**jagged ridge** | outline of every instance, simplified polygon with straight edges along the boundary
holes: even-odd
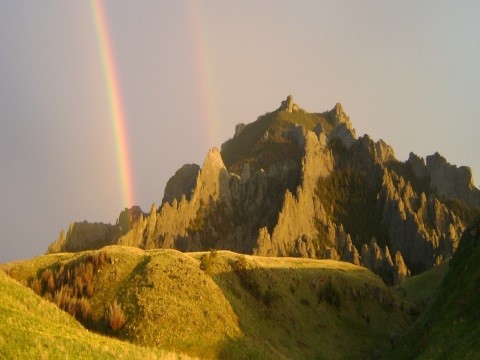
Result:
[[[147,215],[137,208],[125,209],[116,225],[105,225],[109,230],[85,223],[76,223],[49,248],[50,252],[96,248],[114,243],[145,248],[173,248],[185,251],[224,249],[259,255],[340,259],[368,267],[391,283],[398,283],[410,275],[419,273],[440,263],[454,253],[461,233],[480,205],[480,191],[473,186],[471,171],[465,167],[458,168],[449,164],[437,153],[425,161],[414,154],[405,162],[396,161],[393,149],[382,140],[375,142],[367,135],[357,138],[353,126],[340,104],[325,113],[307,113],[288,97],[276,111],[261,116],[254,123],[237,125],[234,137],[222,145],[222,150],[210,150],[201,169],[193,165],[182,167],[169,182],[161,208],[154,204]]]

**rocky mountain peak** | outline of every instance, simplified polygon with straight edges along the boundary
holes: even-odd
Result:
[[[288,113],[292,113],[299,110],[298,104],[294,103],[292,95],[288,95],[287,99],[281,102],[280,110],[284,110],[288,112]]]
[[[175,199],[179,202],[184,194],[186,198],[189,201],[193,191],[195,187],[196,181],[200,168],[197,164],[185,164],[178,170],[175,173],[168,181],[165,188],[162,203],[171,202]]]
[[[344,111],[343,107],[340,103],[336,103],[336,104],[333,110],[334,117],[335,121],[334,125],[337,126],[341,124],[345,124],[350,130],[352,127],[350,120],[348,116]]]

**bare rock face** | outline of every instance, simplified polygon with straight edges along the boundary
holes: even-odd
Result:
[[[288,112],[288,113],[292,113],[299,110],[299,106],[295,103],[293,102],[293,98],[290,94],[285,101],[282,101],[280,108],[280,110],[284,110]]]
[[[235,130],[234,137],[236,137],[245,129],[246,125],[244,123],[240,123],[236,125]]]
[[[62,230],[58,239],[49,246],[47,253],[68,252],[74,252],[98,249],[108,245],[116,244],[122,234],[122,230],[118,225],[114,225],[101,223],[89,223],[86,221],[81,222],[76,222],[70,225],[66,233]]]
[[[375,143],[376,158],[380,160],[381,163],[385,163],[389,161],[393,161],[396,160],[394,151],[392,147],[384,142],[381,138],[379,141]]]
[[[448,199],[460,199],[471,206],[480,206],[480,192],[473,184],[472,173],[470,168],[464,166],[460,167],[449,164],[444,157],[437,153],[426,157],[426,165],[428,173],[430,176],[432,188],[440,195]]]
[[[195,186],[197,177],[200,170],[199,166],[195,164],[185,164],[178,170],[175,173],[169,180],[166,185],[162,202],[162,204],[166,202],[171,203],[175,199],[180,202],[181,199],[184,195],[188,201],[190,199]]]
[[[411,276],[410,272],[407,267],[400,252],[396,252],[394,260],[394,274],[393,272],[394,278],[394,284],[397,285],[403,282]]]
[[[351,147],[355,141],[356,137],[355,130],[351,124],[349,117],[345,113],[341,104],[337,103],[334,108],[331,112],[333,117],[333,123],[334,127],[333,131],[329,134],[327,138],[329,142],[334,139],[340,139],[347,148]]]
[[[407,161],[407,163],[411,168],[415,176],[419,179],[423,179],[427,177],[428,175],[428,171],[425,164],[425,160],[412,152],[411,152]]]
[[[271,249],[265,249],[265,245],[260,246],[261,239],[257,239],[257,244],[254,249],[254,253],[262,255],[261,249],[267,253],[272,253],[278,256],[291,256],[297,254],[308,254],[309,258],[315,251],[315,247],[311,240],[319,233],[315,223],[316,213],[319,206],[315,199],[314,193],[317,179],[321,176],[327,176],[333,169],[333,159],[330,152],[326,148],[322,147],[318,137],[313,132],[309,131],[305,133],[305,154],[302,160],[302,183],[297,189],[297,194],[296,196],[287,190],[277,224],[273,230],[271,237]]]
[[[386,171],[383,178],[382,189],[380,200],[384,203],[383,218],[388,229],[391,247],[393,251],[401,253],[409,269],[412,269],[413,273],[419,273],[428,269],[452,255],[458,245],[458,240],[465,226],[457,217],[435,198],[428,198],[423,194],[416,194],[410,184],[390,172]]]

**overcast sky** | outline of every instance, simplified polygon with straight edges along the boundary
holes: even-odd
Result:
[[[405,160],[411,150],[422,157],[438,151],[451,163],[471,166],[474,176],[480,176],[480,160],[477,153],[480,130],[480,1],[277,1],[269,0],[217,1],[103,0],[122,98],[130,152],[135,202],[147,212],[153,202],[160,203],[166,181],[184,163],[202,164],[209,147],[218,146],[233,135],[235,124],[252,122],[260,115],[276,109],[289,93],[304,110],[319,112],[330,109],[340,101],[360,136],[366,132],[377,141],[380,137],[393,146],[399,159]],[[83,220],[113,223],[124,206],[112,123],[91,5],[89,1],[39,0],[2,0],[0,8],[0,262],[40,255],[69,223]]]

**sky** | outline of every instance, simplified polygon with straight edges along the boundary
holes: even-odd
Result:
[[[406,160],[411,151],[423,157],[438,151],[451,163],[471,167],[476,185],[480,170],[477,146],[480,133],[480,1],[426,1],[297,1],[267,0],[219,1],[105,0],[101,1],[27,0],[2,0],[0,4],[0,225],[0,262],[28,258],[45,253],[49,244],[74,221],[115,223],[121,210],[134,204],[148,212],[153,202],[160,205],[166,181],[185,163],[202,164],[209,148],[218,147],[233,135],[236,123],[252,123],[260,115],[276,109],[290,93],[302,109],[312,112],[328,111],[340,101],[359,135],[368,134],[376,141],[381,138],[394,147],[398,159]],[[116,100],[117,114],[111,113]]]

